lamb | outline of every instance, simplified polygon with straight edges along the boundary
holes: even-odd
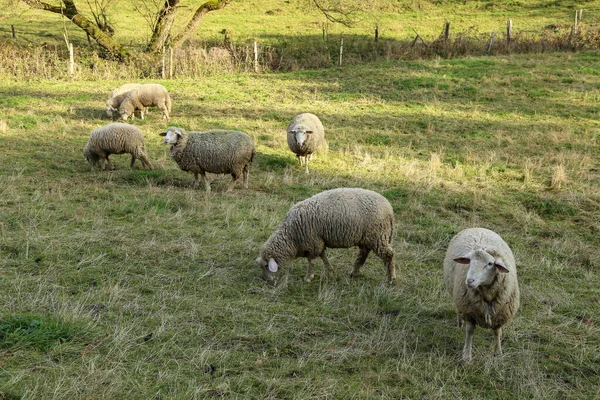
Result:
[[[295,116],[287,127],[287,139],[290,150],[295,153],[301,166],[305,164],[305,173],[309,174],[308,164],[313,152],[317,150],[320,146],[326,145],[324,134],[324,128],[320,120],[316,115],[309,113],[302,113]]]
[[[142,85],[135,83],[128,83],[130,84],[125,84],[113,90],[105,104],[105,112],[108,117],[113,118],[113,112],[117,111],[122,102],[128,94],[131,91],[140,87]]]
[[[132,116],[135,111],[139,110],[141,114],[141,119],[144,119],[144,114],[148,107],[157,106],[163,111],[163,118],[169,122],[171,110],[171,100],[168,92],[166,88],[159,84],[144,84],[138,88],[130,91],[122,102],[118,109],[122,119],[126,121],[128,117]]]
[[[182,128],[170,127],[159,135],[165,136],[164,144],[170,144],[170,153],[172,157],[183,171],[193,172],[195,176],[194,189],[199,187],[198,174],[202,175],[207,193],[211,191],[210,182],[206,176],[206,172],[218,174],[231,174],[233,179],[226,192],[232,191],[235,184],[243,174],[243,188],[248,189],[248,181],[249,169],[255,154],[255,148],[253,140],[250,136],[243,132],[226,130],[212,130],[204,132],[187,132]]]
[[[137,127],[128,124],[120,123],[111,123],[94,130],[91,134],[88,142],[84,149],[84,157],[86,161],[91,163],[93,167],[101,160],[101,169],[105,170],[105,160],[110,169],[114,171],[114,167],[109,159],[109,154],[120,154],[127,153],[131,154],[131,159],[130,168],[133,168],[136,158],[140,159],[145,168],[154,169],[149,161],[145,151],[144,136],[141,130]]]
[[[359,251],[350,277],[357,276],[371,250],[382,259],[387,270],[387,280],[390,284],[395,280],[394,251],[391,244],[393,229],[393,210],[389,202],[381,195],[375,192],[359,188],[338,188],[319,193],[293,206],[279,226],[262,247],[256,262],[262,269],[264,280],[273,281],[279,268],[299,257],[307,257],[308,265],[305,281],[310,282],[314,277],[313,260],[320,257],[327,268],[332,268],[326,253],[326,248],[349,248],[358,245]]]
[[[462,322],[466,323],[466,337],[462,359],[466,362],[471,360],[472,339],[474,330],[477,325],[486,328],[491,328],[494,333],[493,351],[495,355],[502,355],[501,344],[502,327],[514,317],[520,304],[520,297],[515,260],[512,251],[503,239],[496,233],[490,230],[482,228],[470,228],[460,232],[452,239],[447,250],[444,262],[444,278],[446,287],[455,302],[458,314],[458,326],[462,328]]]

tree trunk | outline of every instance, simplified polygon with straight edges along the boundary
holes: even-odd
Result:
[[[183,31],[176,36],[174,40],[174,47],[177,48],[181,46],[196,30],[202,19],[206,14],[212,11],[219,10],[230,4],[232,0],[209,0],[200,6],[196,11],[194,15],[189,22]]]
[[[92,38],[113,57],[121,61],[127,57],[128,53],[124,48],[105,33],[95,24],[80,13],[77,9],[74,0],[61,0],[65,7],[56,6],[37,0],[21,0],[25,3],[33,8],[64,15],[66,17],[88,34]]]
[[[152,36],[148,45],[148,51],[155,53],[159,53],[166,44],[168,38],[174,21],[176,8],[180,1],[181,0],[165,0],[163,7],[160,11],[154,28]]]

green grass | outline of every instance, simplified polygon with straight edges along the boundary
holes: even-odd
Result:
[[[193,176],[179,171],[157,133],[166,128],[155,108],[145,121],[133,121],[143,130],[154,171],[128,170],[129,156],[113,156],[116,172],[90,171],[81,154],[91,130],[108,122],[103,115],[104,100],[119,81],[0,80],[0,273],[1,330],[20,340],[2,340],[0,358],[0,398],[298,398],[595,398],[600,395],[598,266],[600,262],[599,119],[598,52],[415,62],[386,62],[352,67],[277,74],[224,75],[210,78],[162,81],[173,97],[172,124],[192,129],[225,128],[246,130],[257,142],[257,157],[250,174],[250,189],[224,193],[230,177],[215,175],[210,196],[192,189]],[[265,283],[253,259],[293,203],[324,190],[343,186],[368,188],[384,194],[393,205],[396,221],[394,240],[399,282],[388,288],[381,260],[371,255],[360,278],[347,278],[357,249],[330,251],[334,271],[324,271],[319,262],[313,283],[303,283],[305,259],[290,265],[276,287]],[[523,303],[514,321],[506,327],[503,358],[490,357],[491,332],[481,329],[475,334],[473,363],[458,366],[465,333],[455,327],[455,312],[442,283],[442,262],[447,243],[461,228],[484,226],[499,232],[516,252]],[[305,111],[318,113],[326,128],[329,151],[315,154],[308,177],[287,148],[284,129],[294,114]],[[48,323],[48,336],[33,328]],[[34,331],[30,340],[20,333]],[[14,321],[9,331],[3,321]]]

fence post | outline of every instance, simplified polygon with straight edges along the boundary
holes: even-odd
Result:
[[[445,27],[444,37],[444,41],[447,43],[449,38],[450,26],[450,22],[446,22]]]
[[[165,46],[163,46],[162,51],[162,62],[161,75],[162,79],[165,79],[166,75],[166,70],[165,72],[166,64],[166,51]]]
[[[378,42],[379,34],[378,25],[376,25],[375,30],[375,40],[376,44]]]
[[[580,9],[579,12],[579,16],[578,21],[580,22],[578,22],[580,25],[582,18],[583,9]]]
[[[575,11],[575,16],[573,28],[573,32],[576,33],[577,33],[577,29],[579,24],[578,20],[578,16],[579,16],[578,10]]]
[[[11,25],[12,37],[13,40],[16,41],[16,35],[14,25]]]
[[[169,71],[169,79],[172,79],[173,75],[173,49],[171,46],[170,50],[170,54]]]
[[[492,32],[490,38],[487,49],[488,54],[490,51],[491,53],[492,45],[493,47],[493,42],[495,34],[495,32]]]
[[[512,26],[512,20],[508,20],[507,27],[507,38],[506,36],[507,51],[509,50],[510,42],[511,42]]]
[[[69,49],[69,72],[72,77],[74,74],[74,55],[73,44],[71,43],[70,42],[68,47]]]
[[[258,42],[254,41],[254,72],[257,73],[258,73],[259,68],[258,67],[258,54],[257,43]]]
[[[339,61],[339,66],[342,66],[343,52],[343,38],[341,38],[340,46]]]

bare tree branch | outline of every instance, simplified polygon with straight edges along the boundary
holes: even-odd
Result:
[[[191,19],[188,23],[184,30],[180,33],[174,38],[174,47],[179,47],[195,32],[203,17],[209,12],[219,10],[225,7],[230,4],[232,0],[210,0],[201,5],[196,11]]]

